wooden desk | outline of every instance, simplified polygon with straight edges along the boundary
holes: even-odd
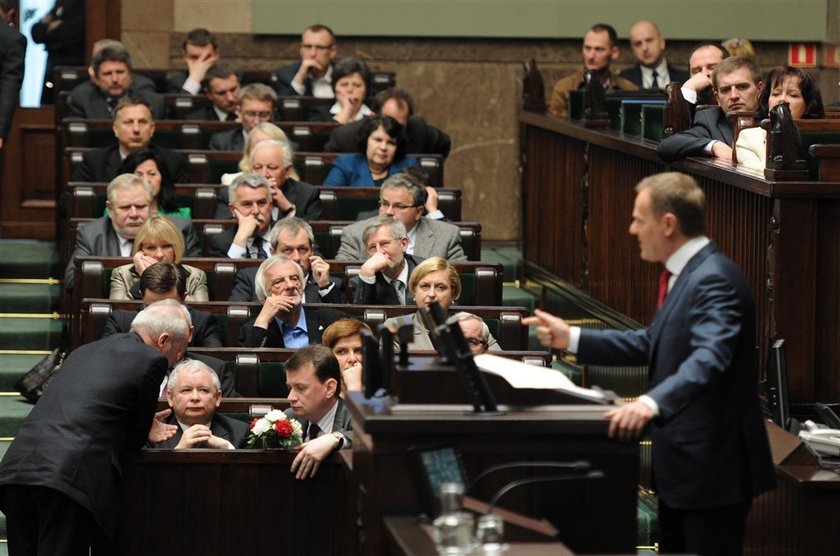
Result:
[[[628,553],[635,550],[636,532],[636,493],[639,465],[638,444],[622,443],[606,438],[607,425],[601,406],[562,406],[509,413],[492,417],[479,417],[464,413],[466,406],[399,405],[391,407],[366,403],[360,393],[351,393],[347,403],[353,419],[354,439],[353,453],[354,479],[358,484],[358,504],[364,543],[360,550],[365,554],[384,554],[386,543],[381,524],[383,516],[417,516],[422,508],[412,465],[411,448],[432,445],[455,445],[461,451],[468,476],[476,477],[481,470],[502,462],[588,460],[593,468],[604,472],[604,479],[539,484],[538,488],[513,490],[503,499],[502,506],[535,519],[548,519],[559,531],[559,539],[577,553]],[[497,490],[512,480],[534,475],[534,471],[518,469],[498,472],[481,481],[472,496],[488,501]]]
[[[836,324],[840,317],[840,198],[840,182],[774,182],[737,172],[732,165],[691,158],[669,166],[694,176],[707,195],[707,234],[742,269],[756,297],[759,362],[762,366],[773,339],[786,338],[791,400],[800,404],[840,399],[840,342],[836,342]],[[658,266],[640,261],[637,241],[628,232],[636,184],[643,178],[669,169],[656,155],[656,143],[637,138],[626,138],[616,131],[587,129],[575,123],[523,111],[520,116],[523,169],[523,213],[526,272],[530,278],[560,278],[606,305],[640,323],[650,323],[656,303]]]
[[[348,474],[340,455],[331,455],[320,467],[315,478],[297,481],[289,470],[294,454],[281,451],[246,450],[228,451],[204,450],[149,450],[130,457],[123,465],[124,507],[117,544],[117,553],[125,555],[173,554],[201,556],[247,554],[296,554],[319,555],[352,554],[347,548],[355,546],[353,513],[356,509],[348,497]]]

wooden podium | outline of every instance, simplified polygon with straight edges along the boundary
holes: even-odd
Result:
[[[402,404],[390,405],[379,400],[365,400],[361,393],[351,393],[348,400],[354,428],[353,471],[361,527],[360,552],[364,554],[386,554],[383,520],[385,516],[415,516],[421,513],[421,497],[413,465],[412,447],[456,446],[462,454],[467,475],[473,478],[492,465],[521,461],[589,461],[593,469],[604,472],[604,479],[539,484],[513,490],[501,500],[500,506],[537,519],[548,519],[559,531],[558,538],[576,553],[630,553],[635,551],[637,486],[639,474],[638,443],[621,443],[608,438],[603,406],[546,406],[508,411],[496,416],[475,415],[468,412],[471,406]],[[515,469],[495,473],[482,480],[470,494],[481,500],[489,500],[503,486],[511,481],[536,475],[535,470]],[[427,385],[434,389],[434,380]]]

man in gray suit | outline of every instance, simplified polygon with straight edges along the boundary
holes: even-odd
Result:
[[[363,240],[370,255],[366,262],[362,265],[355,291],[354,303],[366,305],[415,305],[413,293],[407,289],[410,276],[419,261],[416,257],[406,254],[408,244],[407,233],[404,226],[400,221],[385,217],[377,217],[370,220],[363,233]]]
[[[315,476],[321,462],[334,450],[351,448],[353,435],[350,416],[346,406],[340,396],[340,370],[338,361],[330,349],[322,345],[312,345],[299,349],[286,363],[285,368],[287,384],[289,391],[288,399],[291,406],[286,412],[287,416],[299,420],[303,429],[305,442],[298,447],[298,454],[291,465],[291,471],[296,474],[297,480]]]
[[[439,256],[451,262],[466,261],[467,259],[461,244],[459,228],[452,224],[430,219],[424,216],[424,206],[428,195],[424,187],[412,177],[403,173],[389,176],[381,186],[379,216],[401,221],[407,230],[408,245],[406,253],[422,258]],[[342,241],[335,259],[349,261],[367,261],[368,254],[362,235],[372,219],[367,219],[347,226],[342,230]]]
[[[232,449],[244,447],[249,428],[245,422],[217,413],[222,397],[221,384],[219,378],[211,368],[202,362],[194,359],[184,359],[171,372],[168,379],[166,397],[172,412],[163,422],[178,426],[174,436],[164,441],[150,444],[153,448],[189,449],[199,448]]]
[[[72,291],[76,257],[88,256],[131,257],[134,239],[139,229],[148,217],[152,194],[151,188],[145,180],[132,174],[122,174],[111,181],[108,186],[106,204],[109,210],[109,214],[79,226],[76,232],[75,250],[65,272],[65,286],[68,291]],[[186,245],[184,257],[200,256],[199,240],[193,231],[189,220],[176,217],[168,217],[182,231]]]

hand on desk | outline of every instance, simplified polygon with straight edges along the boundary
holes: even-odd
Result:
[[[631,402],[611,410],[604,414],[604,418],[611,420],[608,431],[608,436],[612,438],[616,437],[622,441],[634,440],[640,436],[648,422],[655,416],[650,407],[646,404],[638,400]]]
[[[339,446],[340,440],[332,434],[325,434],[296,447],[299,451],[291,466],[291,472],[294,473],[297,479],[303,479],[314,477],[322,461],[334,450]]]

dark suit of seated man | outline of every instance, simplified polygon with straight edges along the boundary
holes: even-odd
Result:
[[[262,263],[258,270],[255,285],[259,300],[264,304],[257,317],[244,324],[240,331],[238,345],[246,347],[270,347],[295,349],[321,342],[323,330],[334,321],[347,316],[342,312],[327,308],[304,307],[302,301],[304,277],[302,268],[290,258],[282,255],[274,255]]]
[[[631,28],[629,35],[630,44],[637,62],[636,64],[620,72],[619,76],[632,82],[642,89],[664,89],[670,82],[683,83],[689,79],[688,73],[669,64],[665,58],[666,39],[662,35],[656,24],[650,21],[642,20],[635,23]]]
[[[298,454],[293,461],[291,471],[296,473],[296,479],[304,479],[315,476],[322,461],[336,449],[351,449],[353,440],[352,425],[348,409],[339,395],[341,381],[339,363],[330,349],[322,345],[313,345],[301,349],[289,358],[285,366],[286,378],[289,394],[290,409],[286,410],[287,416],[300,420],[304,435],[304,443],[298,447]]]
[[[284,255],[295,261],[304,271],[304,303],[346,303],[347,299],[342,290],[341,279],[332,279],[330,275],[330,265],[320,256],[316,254],[314,233],[307,221],[294,217],[288,217],[279,221],[269,232],[270,254]],[[259,301],[255,286],[257,267],[248,267],[238,271],[229,301]]]
[[[594,331],[570,326],[561,319],[539,310],[523,324],[537,324],[538,337],[543,345],[576,353],[578,362],[605,365],[647,365],[650,385],[647,393],[604,414],[610,421],[608,435],[632,441],[647,433],[652,441],[652,474],[659,499],[660,549],[667,554],[741,555],[746,522],[753,497],[775,487],[775,473],[759,402],[756,363],[756,312],[752,289],[741,271],[705,235],[705,195],[691,176],[673,172],[650,176],[637,184],[630,231],[638,240],[643,261],[663,264],[657,307],[652,324],[647,329]]]
[[[186,297],[186,275],[178,265],[165,262],[160,262],[149,266],[141,276],[139,284],[144,306],[163,299],[174,299],[183,305]],[[224,343],[213,315],[184,305],[191,324],[189,346],[194,347],[224,347]],[[239,396],[235,389],[235,378],[232,369],[227,369],[224,361],[210,356],[194,354],[188,351],[186,357],[200,360],[212,368],[221,380],[222,393],[226,397]],[[124,332],[130,329],[131,324],[137,313],[133,311],[114,310],[104,325],[103,337]]]
[[[166,397],[172,412],[163,422],[178,426],[175,435],[162,442],[150,443],[150,448],[191,449],[200,448],[223,449],[244,448],[249,426],[245,422],[217,413],[222,397],[220,379],[211,368],[200,361],[192,359],[184,359],[171,372],[168,379]]]
[[[720,107],[700,110],[695,114],[694,125],[689,129],[666,138],[659,145],[657,151],[664,162],[672,162],[693,156],[710,157],[723,161],[732,161],[733,131],[725,116],[726,112],[735,111],[744,112],[757,110],[761,91],[763,87],[761,72],[757,65],[745,58],[731,57],[719,63],[712,72],[712,82]]]
[[[135,151],[148,148],[158,153],[174,183],[186,182],[189,177],[187,162],[181,155],[167,149],[150,144],[155,130],[155,123],[149,106],[142,100],[130,97],[122,99],[115,109],[113,117],[113,128],[117,141],[117,145],[105,147],[84,153],[82,163],[74,169],[71,180],[83,182],[108,182],[119,174],[119,169],[123,159],[129,154]]]
[[[89,119],[112,119],[120,100],[127,96],[138,98],[147,104],[155,118],[162,120],[165,116],[165,102],[162,96],[147,89],[143,89],[133,86],[131,60],[126,50],[113,46],[105,46],[92,59],[93,81],[85,81],[74,88],[69,95],[70,116]]]
[[[65,271],[65,289],[72,291],[76,257],[92,256],[115,257],[131,257],[134,239],[139,229],[149,216],[149,208],[152,197],[152,190],[148,183],[141,178],[132,174],[123,174],[113,179],[108,185],[106,206],[109,210],[109,214],[79,226],[76,233],[75,249]],[[200,256],[199,241],[192,229],[190,221],[182,218],[167,216],[179,229],[184,237],[185,248],[184,257]]]
[[[325,25],[315,24],[306,28],[302,34],[300,46],[300,52],[301,62],[290,64],[280,68],[275,72],[277,94],[281,96],[313,96],[321,98],[333,98],[332,76],[333,62],[338,53],[335,36],[332,30]]]
[[[407,233],[404,226],[400,221],[385,217],[377,217],[369,221],[363,233],[363,240],[370,256],[362,266],[356,285],[353,303],[363,305],[415,305],[414,294],[408,288],[409,279],[415,267],[422,259],[406,254],[408,244]]]
[[[242,126],[212,134],[209,141],[209,150],[234,151],[239,152],[243,151],[248,133],[259,124],[272,121],[276,112],[277,98],[275,91],[270,87],[261,83],[252,83],[238,90],[233,109],[241,122]]]
[[[449,136],[439,128],[429,125],[423,117],[414,114],[414,102],[409,93],[403,89],[393,87],[376,94],[371,104],[371,110],[376,114],[391,117],[402,125],[407,139],[406,154],[440,154],[447,157],[451,148],[451,141]],[[345,124],[332,130],[324,148],[325,152],[358,152],[360,143],[366,140],[363,131],[366,119]]]
[[[190,120],[225,121],[237,121],[239,116],[237,110],[240,88],[240,79],[237,73],[229,66],[222,62],[218,62],[207,73],[206,78],[203,82],[205,95],[210,101],[210,105],[203,106],[187,114],[185,119]]]

